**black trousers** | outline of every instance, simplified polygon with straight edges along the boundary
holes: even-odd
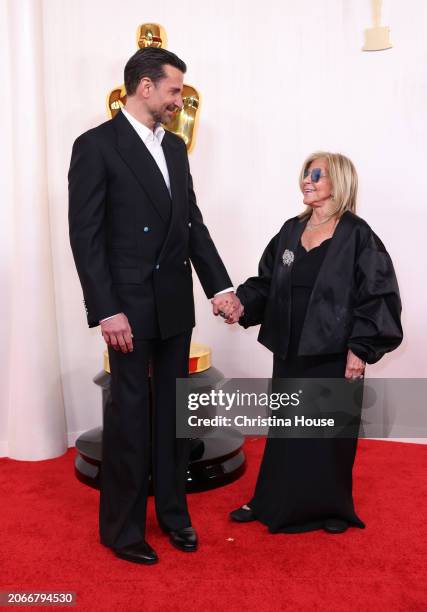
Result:
[[[186,475],[189,459],[189,440],[176,438],[176,378],[188,378],[188,371],[191,330],[169,339],[134,340],[134,352],[125,354],[109,349],[112,401],[104,417],[99,526],[101,542],[109,547],[121,547],[141,541],[145,535],[146,511],[150,472],[153,478],[156,513],[159,522],[163,529],[176,530],[191,525],[185,496]],[[150,381],[151,382],[154,409],[150,410]]]

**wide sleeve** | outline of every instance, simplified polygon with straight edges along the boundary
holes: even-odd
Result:
[[[238,288],[236,292],[244,307],[244,315],[240,318],[239,323],[245,328],[262,323],[265,309],[268,300],[276,255],[278,246],[279,234],[277,234],[269,243],[264,251],[259,264],[258,271],[258,275],[248,279],[242,284]]]
[[[377,362],[384,354],[397,348],[401,343],[403,336],[401,321],[401,303],[398,285],[393,265],[390,257],[380,239],[372,231],[366,244],[361,250],[356,262],[355,273],[355,297],[353,313],[353,323],[348,346],[358,357],[371,364]]]

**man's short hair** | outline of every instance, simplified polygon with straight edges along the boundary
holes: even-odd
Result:
[[[185,73],[187,68],[185,63],[175,54],[165,49],[152,47],[139,49],[127,62],[124,71],[124,82],[127,95],[133,95],[135,92],[142,78],[147,77],[156,84],[160,80],[166,76],[164,69],[164,65],[170,65]]]

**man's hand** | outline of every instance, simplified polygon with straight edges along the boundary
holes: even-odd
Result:
[[[121,351],[124,353],[132,352],[133,350],[132,334],[130,325],[126,316],[124,313],[120,313],[100,323],[101,327],[101,332],[106,343],[117,351]]]
[[[231,324],[237,322],[244,312],[244,308],[239,299],[234,292],[226,292],[218,295],[211,300],[213,307],[213,313],[216,317],[219,314],[224,317],[226,323]]]
[[[348,351],[345,375],[345,379],[354,380],[363,377],[366,363],[358,357],[349,349]]]

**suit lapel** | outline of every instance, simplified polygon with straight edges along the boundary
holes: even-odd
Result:
[[[184,180],[186,171],[186,159],[182,152],[182,148],[178,142],[166,131],[162,142],[162,146],[164,153],[169,175],[172,200],[172,205],[171,220],[165,242],[163,244],[159,257],[160,261],[166,251],[169,243],[173,238],[174,232],[178,226],[176,221],[182,213],[187,196],[185,189],[185,184]]]
[[[353,226],[349,213],[345,212],[342,216],[336,228],[329,246],[326,253],[313,287],[312,296],[318,288],[330,283],[331,270],[334,270],[337,265],[342,266],[342,255],[340,258],[340,253],[352,230]],[[327,284],[327,279],[329,276],[329,281]]]
[[[183,164],[183,157],[181,153],[181,148],[177,142],[170,137],[168,132],[166,131],[162,142],[162,146],[169,174],[172,200],[175,201],[179,200],[182,193],[182,181],[185,175],[185,168]]]
[[[167,223],[169,223],[171,210],[171,199],[162,174],[158,167],[156,162],[139,136],[123,114],[120,111],[113,120],[113,124],[116,130],[117,138],[117,148],[119,153],[123,160],[131,170],[139,184],[148,196],[161,217]]]

